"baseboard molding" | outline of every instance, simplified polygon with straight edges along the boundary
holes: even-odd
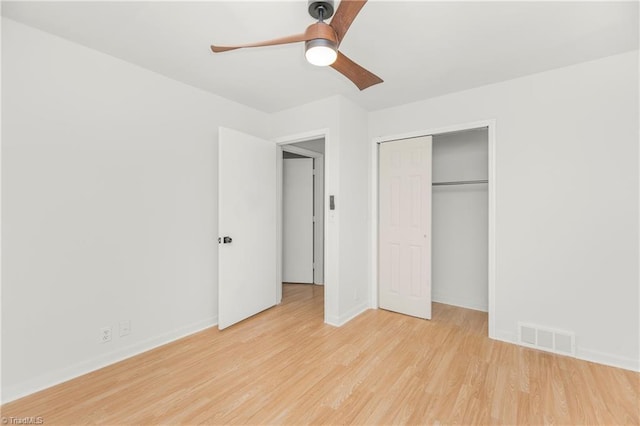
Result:
[[[324,322],[329,325],[338,327],[339,326],[339,318],[338,316],[330,315],[326,315],[325,318]]]
[[[507,343],[515,344],[517,345],[518,344],[518,340],[517,333],[511,332],[504,330],[496,330],[494,336],[490,336],[492,339],[500,341]]]
[[[7,403],[59,384],[124,360],[208,328],[217,325],[218,321],[217,316],[215,316],[174,330],[142,341],[76,364],[44,374],[23,382],[7,386],[2,389],[2,404]]]
[[[468,309],[476,310],[484,312],[488,312],[488,306],[471,299],[467,299],[456,295],[452,295],[433,293],[432,296],[432,300],[433,302],[456,306]]]
[[[581,360],[609,366],[637,372],[640,372],[640,361],[611,354],[582,348],[576,345],[575,349],[576,353],[575,358]],[[517,334],[503,330],[497,330],[493,339],[532,349],[528,346],[522,345],[519,344]],[[570,356],[568,355],[551,352],[547,352],[563,356]],[[536,350],[540,349],[532,348]]]
[[[362,302],[361,304],[357,305],[345,313],[341,315],[337,316],[327,316],[325,319],[325,323],[334,326],[339,327],[345,324],[359,315],[370,308],[369,304],[366,302]]]
[[[582,360],[619,368],[636,372],[640,372],[640,360],[628,358],[592,350],[576,347],[576,358]]]

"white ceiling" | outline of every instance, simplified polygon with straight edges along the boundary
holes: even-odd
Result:
[[[240,50],[214,55],[209,49],[210,44],[235,44],[269,39],[302,32],[313,20],[307,13],[307,1],[247,1],[203,2],[2,2],[2,12],[5,16],[125,60],[172,78],[267,112],[277,111],[341,93],[370,111],[462,90],[631,50],[638,49],[638,2],[484,2],[370,1],[358,16],[341,46],[341,52],[382,78],[385,82],[361,92],[344,77],[331,69],[314,67],[304,61],[303,44]]]

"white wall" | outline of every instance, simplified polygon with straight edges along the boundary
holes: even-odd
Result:
[[[369,307],[369,262],[368,253],[369,235],[366,220],[369,216],[368,146],[367,127],[367,115],[365,111],[342,96],[334,96],[325,99],[273,114],[271,118],[271,132],[275,140],[305,138],[309,140],[325,134],[325,258],[325,322],[336,325],[342,324]],[[329,211],[329,195],[335,195],[336,209],[333,213]]]
[[[223,125],[259,135],[266,133],[266,115],[89,49],[2,18],[2,205],[3,248],[2,255],[2,401],[7,401],[216,323],[217,312],[217,126]],[[113,342],[98,344],[100,327],[115,326]],[[120,339],[117,332],[118,320],[132,320],[132,334]]]
[[[324,219],[325,231],[324,264],[325,268],[324,281],[325,304],[324,308],[325,322],[335,325],[341,324],[339,304],[339,261],[340,257],[339,248],[339,211],[332,215],[328,215],[329,201],[329,195],[335,195],[339,193],[339,147],[340,140],[339,127],[339,96],[334,96],[294,108],[278,112],[271,115],[270,120],[271,139],[278,141],[296,142],[324,137],[325,143],[324,163],[325,169],[325,215]]]
[[[340,314],[343,322],[360,313],[370,307],[370,264],[369,253],[370,237],[369,233],[370,219],[369,180],[369,144],[366,111],[348,99],[340,97],[340,193],[336,201],[336,207],[340,212]]]
[[[371,137],[381,137],[495,118],[497,163],[496,217],[497,269],[495,311],[497,338],[515,342],[518,320],[576,332],[577,357],[639,370],[640,362],[638,216],[638,137],[639,131],[638,84],[638,55],[636,51],[372,113],[368,116]]]
[[[484,311],[488,310],[488,184],[470,184],[468,185],[434,186],[432,193],[432,301]],[[488,179],[488,129],[477,130],[434,135],[433,140],[432,167],[432,178],[434,182]]]

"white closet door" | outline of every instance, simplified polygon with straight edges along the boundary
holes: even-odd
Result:
[[[379,146],[379,303],[381,308],[421,318],[431,319],[431,166],[432,140],[431,136],[422,137],[384,143]]]
[[[283,282],[300,283],[313,283],[313,256],[314,240],[313,211],[314,207],[313,192],[313,158],[308,158],[283,159],[283,267],[282,278]]]

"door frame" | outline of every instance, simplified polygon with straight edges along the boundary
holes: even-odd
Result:
[[[378,148],[380,143],[387,143],[396,140],[426,136],[435,136],[439,134],[483,128],[488,128],[488,262],[488,337],[496,339],[495,303],[496,293],[495,285],[496,273],[496,157],[496,119],[478,121],[459,124],[443,127],[426,129],[405,133],[372,138],[371,161],[372,178],[371,183],[371,202],[372,216],[370,233],[372,242],[370,255],[371,261],[371,306],[379,309],[378,286],[378,232],[379,220],[378,205],[379,153]]]
[[[318,170],[316,167],[318,158],[322,160],[322,171],[320,175],[322,177],[323,201],[324,201],[324,179],[325,175],[324,170],[324,153],[321,153],[289,144],[282,144],[281,146],[282,151],[304,156],[314,159],[314,192],[313,196],[314,208],[314,221],[313,236],[314,240],[313,244],[314,254],[313,262],[314,266],[313,277],[313,284],[318,284],[316,281],[316,265],[318,264],[322,265],[323,273],[323,280],[321,284],[324,284],[324,250],[322,254],[322,262],[317,262],[318,258],[316,256],[316,216],[317,218],[316,196],[315,192],[316,188],[315,178],[318,178]],[[324,220],[322,222],[322,247],[324,248]],[[323,212],[322,217],[324,218],[324,210]],[[322,208],[324,209],[324,202]]]
[[[285,146],[296,143],[324,138],[324,154],[315,153],[316,157],[323,156],[325,172],[323,176],[324,184],[324,247],[323,252],[324,262],[323,266],[324,286],[324,322],[333,325],[338,324],[330,313],[337,310],[337,287],[335,278],[338,274],[338,266],[337,257],[329,257],[328,252],[338,253],[338,245],[337,230],[332,227],[326,210],[329,191],[328,179],[333,162],[331,162],[329,142],[330,133],[328,128],[324,128],[307,132],[274,139],[277,157],[276,168],[277,177],[276,186],[276,205],[277,209],[276,222],[277,235],[276,242],[276,297],[277,304],[282,302],[282,242],[283,220],[282,196],[283,172],[283,161],[282,154],[285,150],[289,152],[306,154],[301,151],[312,152],[302,148]]]
[[[283,152],[287,152],[308,157],[313,158],[319,158],[324,156],[323,154],[303,148],[295,146],[290,146],[290,144],[296,143],[294,142],[284,144],[280,144],[281,149]]]

